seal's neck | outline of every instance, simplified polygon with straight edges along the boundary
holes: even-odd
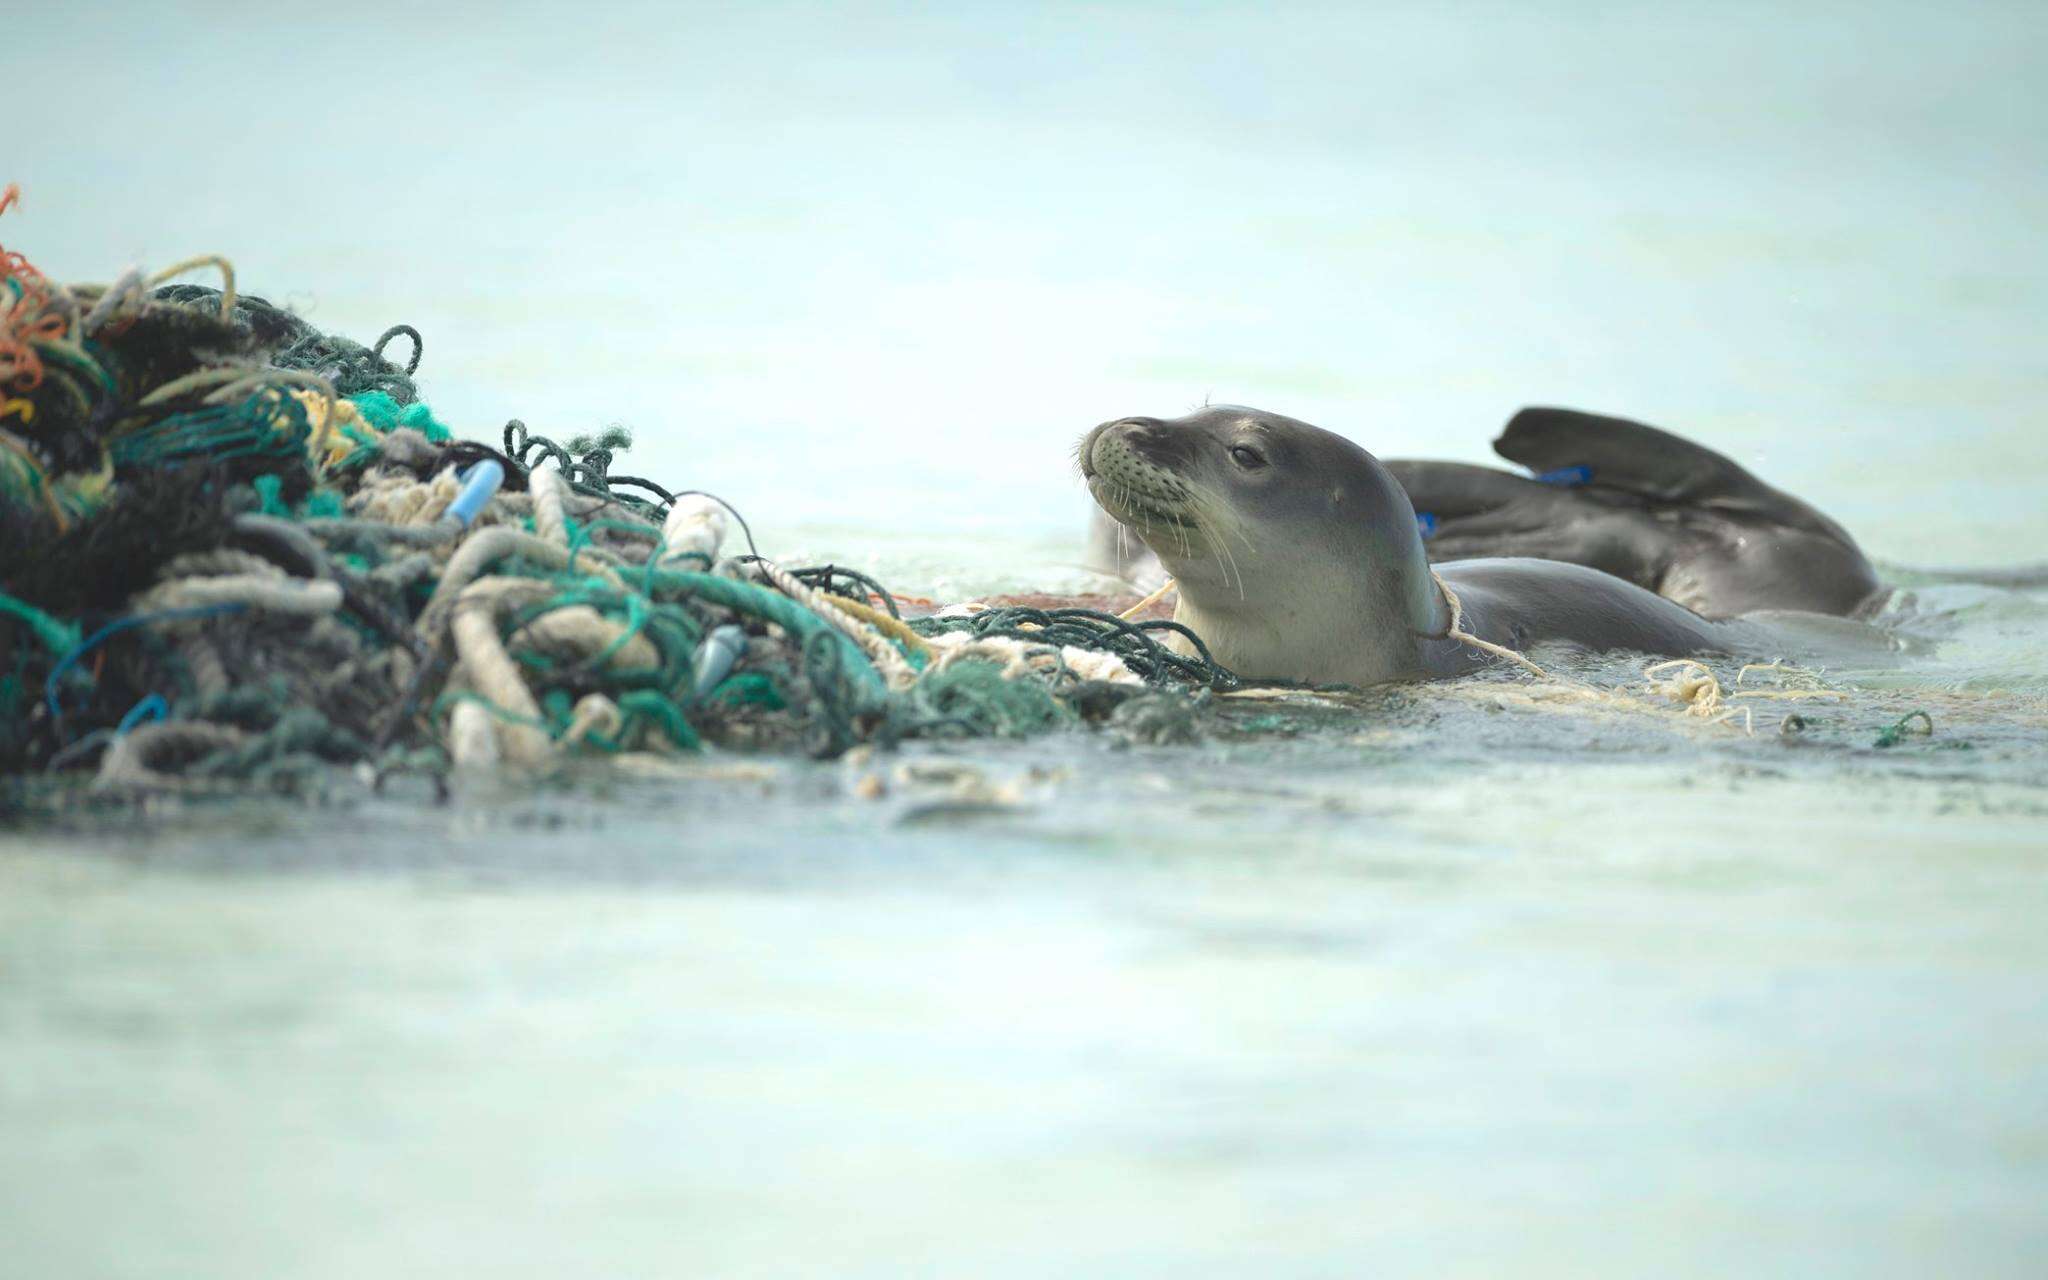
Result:
[[[1424,646],[1446,634],[1451,616],[1411,523],[1379,531],[1365,546],[1336,553],[1297,556],[1246,571],[1252,588],[1242,599],[1232,591],[1210,591],[1185,583],[1174,617],[1200,635],[1218,661],[1245,677],[1368,685],[1416,677],[1429,669]]]

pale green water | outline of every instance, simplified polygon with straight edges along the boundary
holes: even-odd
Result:
[[[2048,839],[2048,598],[1944,586],[1921,592],[1940,651],[1892,671],[1838,672],[1806,741],[1728,729],[1516,698],[1516,683],[1438,688],[1331,714],[1307,734],[1121,750],[1094,736],[974,750],[1003,803],[965,811],[915,782],[860,800],[855,768],[777,762],[761,777],[685,777],[294,808],[174,809],[12,829],[0,848],[0,1275],[2034,1275],[2048,1243]],[[1481,458],[1492,427],[1531,400],[1631,413],[1696,433],[1842,518],[1878,556],[1913,565],[2048,557],[2048,370],[2037,341],[2048,306],[2048,25],[2037,6],[1547,6],[1295,10],[631,8],[274,14],[241,6],[46,8],[6,17],[10,100],[64,105],[10,131],[0,163],[28,192],[0,239],[66,278],[222,249],[247,286],[360,336],[405,319],[427,333],[426,388],[443,415],[484,435],[513,413],[555,434],[619,419],[640,430],[633,470],[726,492],[787,559],[836,557],[937,595],[1077,583],[1085,503],[1065,464],[1072,437],[1104,417],[1236,399],[1322,422],[1381,452]],[[1922,704],[1938,735],[1876,752],[1875,731]]]

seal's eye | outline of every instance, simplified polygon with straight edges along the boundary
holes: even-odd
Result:
[[[1230,455],[1240,466],[1248,470],[1261,468],[1267,465],[1265,457],[1256,449],[1247,445],[1238,445],[1231,448]]]

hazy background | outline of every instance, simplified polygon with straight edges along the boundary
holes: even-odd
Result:
[[[1178,413],[1209,398],[1265,406],[1343,431],[1377,452],[1478,458],[1517,406],[1544,401],[1630,414],[1702,436],[1839,516],[1879,556],[1918,562],[2027,559],[2048,543],[2048,369],[2038,325],[2048,299],[2048,24],[2040,5],[1856,4],[1796,5],[1431,4],[1306,6],[702,5],[480,6],[8,5],[10,129],[0,165],[26,192],[0,237],[60,277],[92,279],[206,250],[231,255],[245,286],[363,340],[400,320],[425,331],[427,395],[460,429],[492,438],[509,415],[556,436],[620,421],[639,433],[630,470],[727,493],[775,539],[962,538],[999,557],[1000,538],[1076,559],[1087,503],[1067,460],[1075,435],[1108,416]]]

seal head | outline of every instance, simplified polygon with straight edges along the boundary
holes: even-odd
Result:
[[[1443,633],[1449,618],[1435,586],[1410,507],[1399,485],[1365,450],[1341,436],[1290,418],[1236,406],[1212,406],[1177,419],[1123,418],[1097,426],[1080,443],[1079,465],[1098,504],[1155,552],[1180,586],[1176,617],[1201,635],[1219,661],[1244,674],[1325,682],[1372,683],[1425,673],[1419,642]]]

